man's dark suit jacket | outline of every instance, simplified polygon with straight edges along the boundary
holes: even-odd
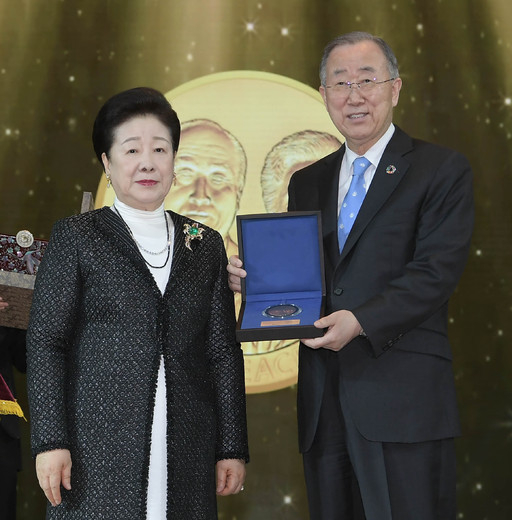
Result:
[[[327,313],[343,309],[352,310],[368,337],[359,336],[337,353],[324,349],[315,350],[300,345],[298,402],[299,440],[301,451],[307,451],[314,438],[328,363],[338,363],[348,408],[359,431],[368,440],[411,443],[453,437],[460,434],[452,368],[452,355],[447,336],[447,317],[448,301],[462,273],[468,253],[473,222],[472,172],[466,159],[457,152],[411,138],[397,127],[383,155],[364,201],[341,255],[337,243],[337,203],[339,172],[345,147],[294,174],[289,187],[289,210],[321,210],[326,269]]]

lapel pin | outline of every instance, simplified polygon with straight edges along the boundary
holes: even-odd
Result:
[[[393,165],[388,165],[386,168],[386,173],[390,175],[394,174],[396,171],[396,167]]]

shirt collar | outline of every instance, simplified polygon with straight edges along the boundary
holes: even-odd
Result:
[[[395,127],[393,123],[391,123],[387,130],[383,135],[363,156],[370,161],[373,166],[377,167],[383,154],[386,147],[391,139],[395,130]],[[347,164],[351,167],[355,159],[360,156],[355,153],[346,145],[346,154]]]

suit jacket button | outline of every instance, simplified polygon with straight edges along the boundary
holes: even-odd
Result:
[[[338,296],[342,294],[343,293],[343,289],[341,288],[338,288],[334,289],[334,294]]]

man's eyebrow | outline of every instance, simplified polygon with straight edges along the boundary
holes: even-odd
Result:
[[[358,68],[359,71],[376,73],[376,69],[372,66],[363,66]],[[333,71],[334,75],[337,75],[342,74],[347,72],[347,68],[338,68]]]
[[[364,66],[359,68],[360,71],[373,72],[373,73],[377,71],[376,70],[374,67],[370,66]]]
[[[338,75],[343,73],[346,72],[346,69],[344,69],[338,68],[340,69],[336,69],[333,71],[334,75]]]

